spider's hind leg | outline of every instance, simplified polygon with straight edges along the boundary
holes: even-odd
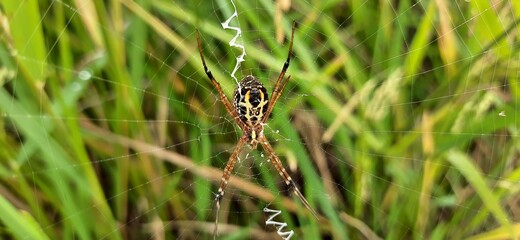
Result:
[[[224,191],[227,185],[233,169],[235,165],[242,148],[247,141],[247,137],[245,135],[241,137],[229,159],[225,168],[224,169],[219,188],[215,198],[216,204],[216,213],[214,231],[213,230],[214,239],[216,239],[218,232],[218,226],[219,212],[221,203],[224,193]]]
[[[294,194],[299,198],[304,206],[313,214],[316,219],[318,219],[318,215],[310,205],[306,199],[300,191],[293,180],[289,177],[288,181],[289,183],[287,184],[291,189]]]
[[[215,240],[218,233],[218,225],[219,213],[221,200],[224,194],[224,192],[220,187],[217,193],[215,198],[216,204],[216,211],[215,224],[213,234]]]
[[[292,191],[301,201],[304,206],[318,219],[318,215],[314,209],[310,205],[298,188],[295,183],[289,175],[278,157],[275,153],[272,147],[263,134],[259,139],[260,144],[262,145],[269,158],[276,169],[286,184]]]

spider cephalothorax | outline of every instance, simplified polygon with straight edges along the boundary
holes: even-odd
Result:
[[[261,82],[251,75],[245,77],[238,85],[234,92],[233,105],[229,100],[222,90],[220,85],[206,65],[203,54],[199,33],[197,32],[197,38],[200,55],[205,72],[211,82],[217,90],[221,101],[225,106],[227,111],[233,118],[236,123],[243,131],[243,135],[238,142],[229,159],[228,163],[224,169],[219,189],[216,195],[216,216],[214,232],[214,238],[216,238],[218,230],[218,214],[220,207],[220,202],[222,198],[229,179],[242,147],[247,143],[254,150],[259,142],[272,163],[286,184],[310,211],[317,218],[317,214],[312,208],[287,172],[265,136],[263,134],[263,127],[273,109],[274,106],[280,97],[290,77],[284,78],[286,71],[289,66],[293,43],[295,27],[295,23],[293,21],[291,38],[288,55],[271,95],[271,102],[269,102],[267,91]]]
[[[253,75],[248,75],[240,82],[234,92],[233,105],[238,114],[239,120],[247,126],[251,128],[251,130],[248,134],[248,142],[253,149],[256,148],[257,138],[263,132],[263,117],[267,112],[269,102],[267,91],[261,82],[259,82]]]

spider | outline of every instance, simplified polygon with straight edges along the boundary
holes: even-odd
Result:
[[[296,23],[293,21],[291,39],[287,59],[284,64],[273,91],[271,102],[269,102],[267,90],[261,82],[253,76],[249,75],[243,78],[238,84],[234,92],[233,105],[229,100],[207,66],[202,51],[202,46],[199,33],[197,30],[197,39],[198,47],[205,73],[220,95],[220,100],[224,105],[227,111],[233,118],[236,123],[241,129],[243,133],[230,157],[224,170],[218,191],[216,195],[216,216],[214,230],[213,234],[215,239],[218,233],[218,219],[220,207],[220,203],[239,154],[243,146],[247,143],[251,149],[256,149],[258,142],[261,145],[276,169],[286,184],[301,201],[306,208],[317,218],[317,214],[309,204],[285,169],[272,147],[263,133],[264,126],[276,103],[280,97],[290,77],[283,78],[289,66],[292,52],[293,42]]]

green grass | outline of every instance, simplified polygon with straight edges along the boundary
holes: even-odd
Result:
[[[274,35],[279,28],[287,37],[293,19],[298,22],[291,65],[288,72],[292,76],[264,131],[311,205],[324,217],[317,222],[289,192],[262,152],[245,150],[226,191],[220,214],[221,239],[274,238],[274,228],[265,225],[264,207],[283,210],[277,219],[296,232],[296,239],[354,239],[373,238],[396,239],[499,239],[520,237],[520,212],[517,205],[520,194],[520,137],[519,35],[520,5],[515,1],[361,1],[291,1],[291,8],[279,17],[273,0],[237,1],[238,17],[247,54],[238,77],[253,73],[271,90],[287,54],[287,42],[279,43]],[[0,43],[0,127],[0,238],[26,239],[211,239],[214,219],[214,196],[229,155],[241,134],[225,111],[203,70],[196,45],[195,28],[201,32],[207,64],[230,98],[236,82],[229,76],[239,52],[227,44],[235,33],[219,25],[231,14],[228,1],[154,1],[138,0],[100,1],[0,0],[2,36]]]

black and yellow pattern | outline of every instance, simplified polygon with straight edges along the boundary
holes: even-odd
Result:
[[[235,90],[233,102],[234,102],[234,106],[238,113],[240,121],[241,121],[246,125],[253,127],[261,124],[264,115],[267,111],[269,102],[268,98],[268,94],[266,89],[263,84],[259,81],[252,75],[248,75],[240,82]],[[252,133],[252,140],[256,138],[256,133]]]

